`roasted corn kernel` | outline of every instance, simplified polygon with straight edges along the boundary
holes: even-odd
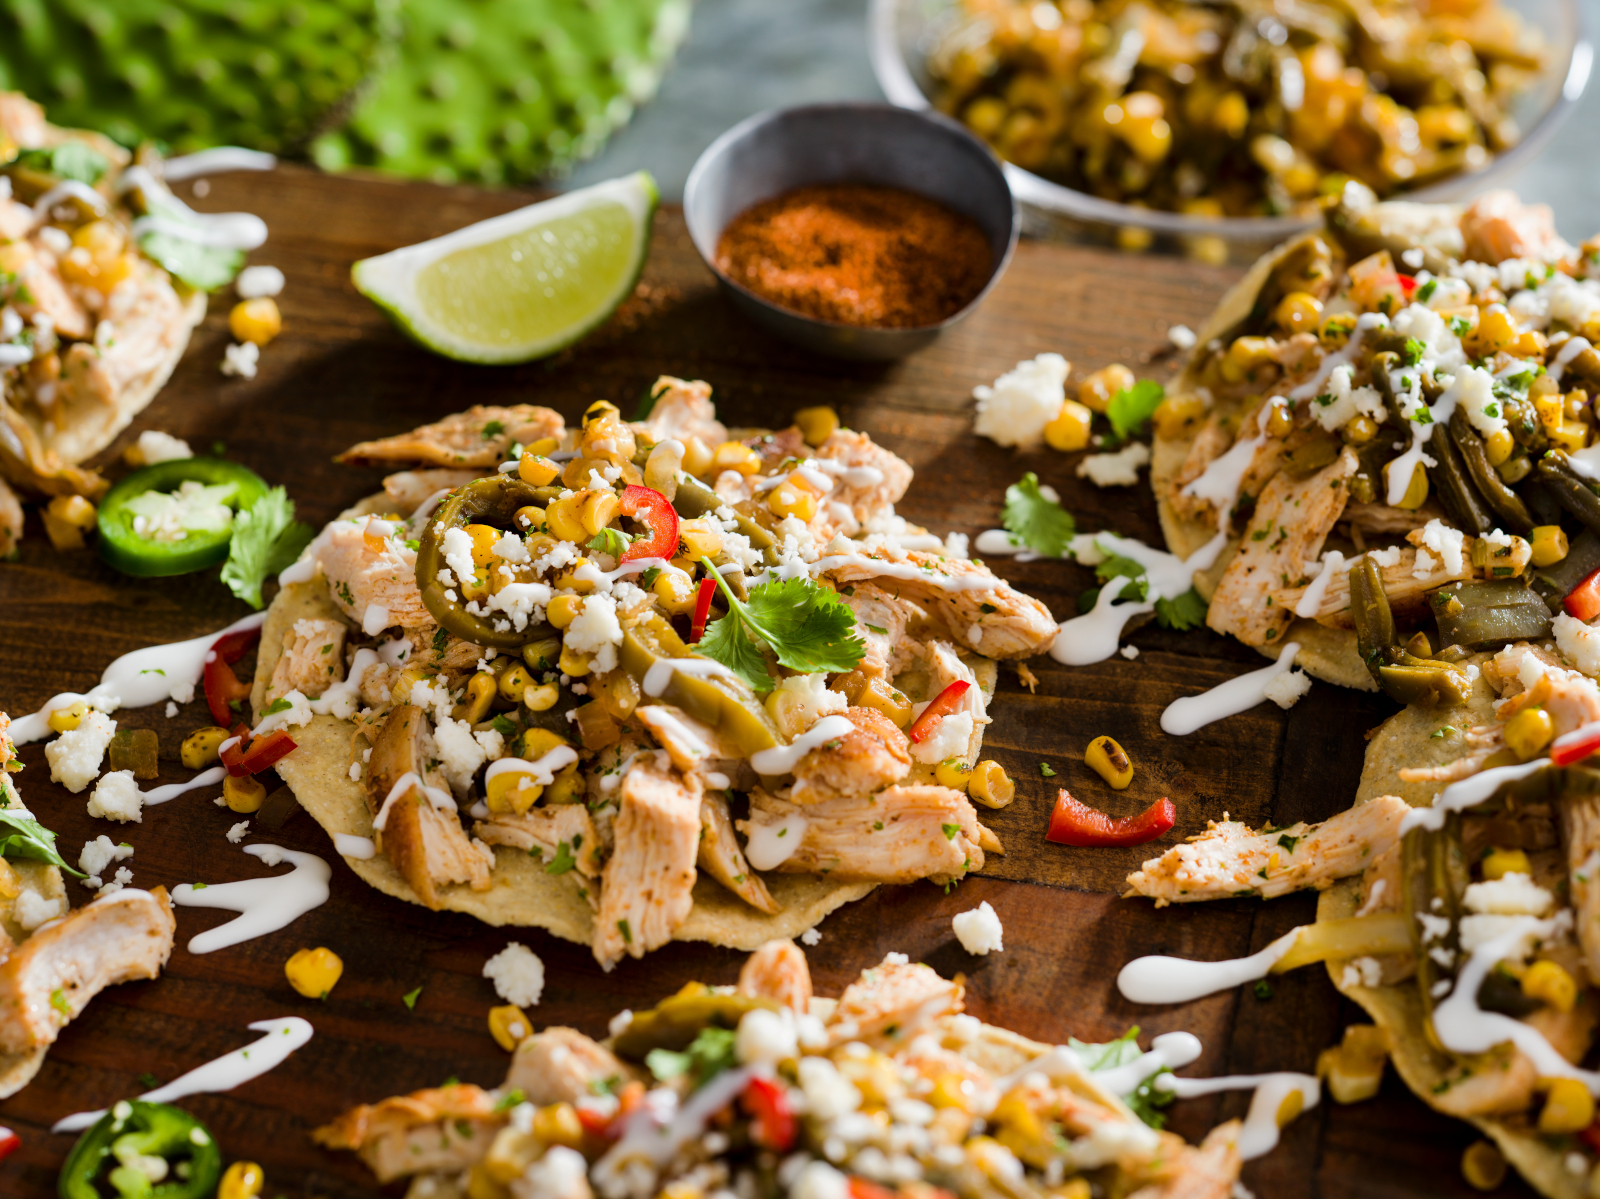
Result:
[[[544,788],[530,771],[501,770],[485,778],[485,800],[491,813],[525,815],[539,798]]]
[[[498,677],[497,688],[501,698],[513,704],[521,701],[527,689],[535,685],[535,680],[524,663],[518,661],[509,667]]]
[[[286,976],[292,987],[305,998],[324,999],[342,976],[343,964],[339,956],[325,947],[300,949],[290,957],[285,966]]]
[[[1323,305],[1315,296],[1303,291],[1296,291],[1285,295],[1274,311],[1274,321],[1288,333],[1315,332],[1321,321]]]
[[[675,570],[663,570],[651,585],[651,589],[663,609],[670,615],[679,615],[691,613],[697,601],[698,589],[694,582],[683,572]]]
[[[584,1130],[575,1108],[571,1103],[559,1102],[542,1106],[535,1112],[532,1132],[546,1145],[562,1145],[572,1148],[578,1147],[584,1141]]]
[[[714,558],[723,549],[723,540],[722,533],[703,517],[691,520],[681,521],[679,525],[679,536],[683,552],[688,557],[696,560],[702,556]]]
[[[567,628],[582,610],[583,599],[579,596],[570,594],[561,594],[554,597],[547,606],[546,616],[547,622],[558,630]]]
[[[561,648],[560,638],[547,637],[525,644],[521,649],[521,658],[533,673],[542,673],[554,670]]]
[[[1359,414],[1346,422],[1341,431],[1345,440],[1351,444],[1364,445],[1371,441],[1377,434],[1379,426],[1372,418],[1363,414]]]
[[[1373,1097],[1379,1089],[1388,1052],[1388,1035],[1374,1024],[1347,1026],[1341,1044],[1324,1050],[1318,1057],[1316,1071],[1318,1077],[1324,1079],[1333,1098],[1340,1104],[1349,1104]]]
[[[1085,752],[1085,763],[1097,772],[1113,789],[1122,790],[1130,785],[1134,772],[1133,764],[1121,746],[1109,736],[1099,736],[1092,741]]]
[[[1067,398],[1056,417],[1045,426],[1044,437],[1047,444],[1060,452],[1074,452],[1086,448],[1089,442],[1093,411],[1079,402]]]
[[[248,342],[264,347],[282,331],[282,318],[276,303],[271,297],[259,297],[239,302],[229,313],[229,327],[234,337],[240,342]]]
[[[561,448],[561,439],[554,437],[545,437],[525,445],[524,451],[539,457],[547,457]]]
[[[518,471],[519,477],[525,482],[533,486],[547,486],[555,480],[560,472],[560,467],[554,462],[540,455],[525,450],[519,460]]]
[[[558,661],[558,668],[562,673],[574,678],[582,677],[590,673],[591,667],[591,660],[589,654],[574,650],[564,645],[561,656]]]
[[[1538,755],[1554,738],[1554,724],[1549,712],[1542,708],[1528,708],[1519,712],[1506,723],[1504,734],[1506,746],[1514,752],[1521,761],[1527,761]]]
[[[1484,439],[1488,460],[1492,466],[1499,467],[1510,458],[1516,447],[1516,442],[1509,429],[1502,428],[1497,430]]]
[[[469,724],[477,724],[486,718],[497,689],[495,676],[489,671],[479,671],[469,679],[466,688],[467,695],[465,701],[457,706],[452,715],[454,719],[464,721]]]
[[[1168,395],[1157,407],[1152,418],[1156,430],[1162,437],[1175,438],[1180,436],[1191,426],[1204,418],[1207,410],[1204,400],[1200,396],[1192,394]]]
[[[0,898],[9,900],[14,899],[21,893],[22,887],[21,878],[13,867],[7,862],[0,858]]]
[[[1595,1102],[1586,1085],[1575,1078],[1557,1078],[1549,1081],[1549,1090],[1538,1120],[1539,1131],[1547,1135],[1576,1134],[1594,1122]]]
[[[90,710],[89,705],[84,701],[78,700],[67,706],[52,709],[47,719],[47,725],[53,732],[62,733],[76,729]],[[219,741],[226,738],[226,730],[219,730],[224,735]]]
[[[560,693],[558,685],[553,682],[534,684],[523,691],[522,702],[531,712],[540,712],[549,710],[559,701]]]
[[[224,1171],[215,1199],[257,1199],[264,1187],[265,1177],[262,1167],[257,1163],[246,1161],[235,1161]]]
[[[580,513],[580,522],[588,536],[593,537],[607,527],[617,514],[620,504],[618,497],[612,492],[592,491],[585,500]]]
[[[1482,859],[1482,867],[1483,877],[1487,880],[1496,880],[1510,873],[1531,874],[1531,867],[1527,854],[1521,849],[1497,849],[1493,850]]]
[[[683,468],[686,473],[698,477],[705,476],[711,468],[714,458],[713,452],[698,436],[692,434],[679,440],[684,441],[685,449]]]
[[[1461,1170],[1464,1180],[1476,1190],[1487,1192],[1497,1190],[1504,1181],[1507,1171],[1507,1163],[1501,1151],[1489,1141],[1480,1140],[1468,1147],[1461,1158]]]
[[[1223,378],[1230,383],[1242,383],[1254,370],[1271,363],[1271,345],[1267,338],[1251,336],[1242,336],[1235,339],[1226,350],[1220,367]]]
[[[1409,510],[1417,510],[1426,502],[1429,492],[1429,480],[1424,466],[1419,462],[1415,466],[1411,480],[1397,507]]]
[[[935,780],[941,785],[958,791],[967,792],[973,770],[962,758],[953,757],[942,761],[935,768]]]
[[[1570,454],[1586,448],[1589,442],[1590,427],[1581,420],[1563,420],[1561,427],[1548,433],[1552,447],[1566,452]]]
[[[1536,568],[1549,566],[1566,558],[1569,551],[1569,543],[1565,531],[1558,525],[1546,525],[1533,528],[1530,539],[1531,559]]]
[[[1577,984],[1571,973],[1557,963],[1549,960],[1539,960],[1529,966],[1520,981],[1522,993],[1530,998],[1540,1000],[1562,1013],[1568,1013],[1573,1009],[1577,998]]]
[[[545,514],[545,524],[551,534],[561,540],[581,544],[593,535],[586,533],[581,519],[582,501],[588,496],[586,491],[554,501],[547,506]]]
[[[862,689],[855,702],[859,706],[871,708],[881,713],[902,729],[910,724],[914,714],[911,699],[883,679],[873,678]]]
[[[768,508],[776,517],[783,519],[792,516],[807,524],[815,516],[818,508],[818,495],[808,486],[797,482],[792,475],[768,494]]]
[[[487,1021],[490,1034],[500,1047],[512,1053],[522,1041],[532,1033],[530,1022],[524,1012],[518,1006],[507,1004],[489,1009]]]
[[[968,796],[988,807],[997,809],[1007,806],[1015,797],[1015,784],[999,764],[992,760],[982,760],[974,766],[967,786]]]
[[[1080,383],[1077,393],[1078,402],[1095,412],[1104,413],[1112,397],[1119,391],[1131,388],[1135,385],[1136,379],[1131,369],[1120,363],[1113,363],[1090,374]]]
[[[80,495],[54,497],[42,511],[43,522],[48,536],[54,548],[64,550],[82,548],[84,544],[83,532],[94,526],[96,518],[95,507]]]
[[[529,761],[537,761],[554,749],[572,744],[565,738],[550,730],[536,727],[525,730],[520,736],[517,747],[519,756]]]
[[[253,775],[234,776],[230,775],[223,780],[223,796],[227,806],[231,811],[241,814],[250,814],[259,810],[266,797],[266,787]]]
[[[744,475],[752,475],[758,473],[761,463],[760,456],[752,449],[738,442],[728,441],[719,445],[713,453],[709,468],[718,473],[729,470]]]
[[[576,762],[555,774],[554,781],[546,788],[544,799],[547,805],[565,804],[580,801],[583,797],[586,785]]]
[[[794,414],[794,423],[798,426],[807,445],[814,447],[822,445],[840,426],[840,419],[833,407],[823,406],[803,408]]]

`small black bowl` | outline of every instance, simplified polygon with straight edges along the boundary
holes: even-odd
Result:
[[[884,360],[902,357],[931,343],[942,331],[964,319],[987,296],[1008,265],[1018,237],[1018,215],[1002,166],[987,147],[955,121],[933,112],[904,110],[887,104],[843,103],[805,106],[757,114],[724,133],[701,155],[687,179],[684,198],[685,221],[696,248],[736,307],[765,328],[808,350],[843,358]],[[723,273],[714,263],[718,241],[727,224],[751,206],[799,187],[831,183],[861,183],[899,188],[936,201],[976,221],[990,242],[994,267],[981,292],[961,310],[937,324],[907,328],[860,327],[816,319],[774,304]]]

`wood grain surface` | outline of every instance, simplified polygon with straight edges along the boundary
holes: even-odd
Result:
[[[286,167],[271,174],[218,176],[198,208],[261,213],[272,237],[253,259],[283,268],[285,333],[264,352],[256,380],[221,377],[227,297],[218,297],[172,382],[108,455],[109,463],[140,429],[161,428],[242,462],[289,490],[304,518],[318,524],[377,487],[382,472],[334,466],[337,450],[479,403],[541,402],[574,419],[595,398],[630,406],[659,373],[708,380],[729,423],[780,426],[798,406],[828,402],[916,468],[902,514],[937,531],[977,532],[997,525],[1004,486],[1029,468],[1058,488],[1083,530],[1110,529],[1160,544],[1148,488],[1097,490],[1072,475],[1077,456],[1017,456],[971,436],[971,389],[1039,351],[1065,353],[1078,377],[1115,359],[1160,378],[1172,371],[1165,334],[1172,323],[1199,324],[1235,273],[1172,259],[1128,257],[1081,247],[1026,243],[982,310],[931,348],[900,364],[860,365],[813,359],[742,321],[718,294],[674,210],[662,211],[641,289],[605,329],[554,360],[517,368],[478,368],[444,361],[405,342],[349,284],[350,262],[527,203],[528,194],[325,177]],[[1122,879],[1150,850],[1075,850],[1041,839],[1056,786],[1120,815],[1167,794],[1179,808],[1171,844],[1227,813],[1254,822],[1325,818],[1351,801],[1367,731],[1388,714],[1387,700],[1319,685],[1288,714],[1269,704],[1179,740],[1158,731],[1165,704],[1263,663],[1254,653],[1207,632],[1173,635],[1148,626],[1130,638],[1141,654],[1074,670],[1035,662],[1041,685],[1031,697],[1005,667],[986,744],[1020,782],[1017,802],[990,818],[1008,852],[948,894],[930,885],[883,889],[830,917],[810,957],[821,993],[833,993],[890,950],[966,976],[972,1013],[1046,1041],[1189,1028],[1206,1043],[1194,1075],[1302,1069],[1358,1015],[1317,967],[1275,979],[1268,1001],[1244,989],[1171,1009],[1130,1006],[1113,989],[1115,970],[1141,952],[1227,958],[1251,952],[1315,913],[1313,897],[1164,909],[1119,897]],[[496,998],[481,965],[513,938],[543,956],[549,980],[533,1019],[601,1034],[617,1009],[645,1007],[689,980],[732,982],[741,954],[677,944],[602,974],[587,951],[533,930],[499,930],[383,897],[357,881],[306,815],[250,837],[320,854],[333,862],[332,900],[279,933],[200,957],[186,951],[187,940],[230,914],[181,908],[178,947],[161,979],[107,990],[63,1034],[35,1082],[0,1108],[25,1145],[0,1168],[0,1196],[48,1196],[72,1139],[47,1132],[54,1119],[142,1091],[145,1074],[165,1081],[251,1039],[249,1021],[292,1014],[310,1019],[316,1037],[275,1071],[230,1093],[184,1101],[218,1135],[227,1155],[263,1163],[270,1196],[368,1196],[379,1190],[354,1158],[317,1149],[306,1134],[350,1105],[458,1078],[494,1086],[508,1063],[483,1022]],[[87,690],[112,657],[143,645],[201,635],[245,614],[212,573],[158,581],[121,578],[89,552],[53,553],[32,514],[19,562],[0,565],[0,708],[24,714],[60,690]],[[1473,1132],[1426,1109],[1390,1073],[1377,1100],[1346,1108],[1327,1101],[1288,1128],[1279,1150],[1246,1168],[1245,1183],[1261,1197],[1468,1195],[1456,1165]],[[23,749],[22,794],[74,859],[84,841],[106,831],[133,844],[135,886],[226,881],[264,873],[223,835],[236,818],[202,790],[113,829],[86,816],[85,799],[52,784],[40,745]],[[1003,563],[1000,570],[1064,617],[1092,578],[1072,563]],[[287,986],[282,965],[296,948],[329,945],[345,959],[344,978],[326,1002],[304,1001]],[[159,731],[165,782],[185,777],[176,756],[183,735],[209,720],[201,700],[167,721],[159,707],[118,713],[119,722]],[[953,941],[950,917],[988,899],[1005,923],[1005,952],[974,959]],[[1113,794],[1080,761],[1088,740],[1112,733],[1139,767],[1132,788]],[[1232,1094],[1176,1104],[1171,1126],[1196,1140],[1219,1119],[1242,1114],[1248,1095]],[[421,986],[414,1011],[400,998]],[[1513,1179],[1504,1194],[1532,1194]]]

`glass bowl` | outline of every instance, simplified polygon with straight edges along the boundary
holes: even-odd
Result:
[[[1009,163],[1004,167],[1012,192],[1023,209],[1025,233],[1114,241],[1131,230],[1137,242],[1182,249],[1199,257],[1247,261],[1279,242],[1318,224],[1317,218],[1296,216],[1205,218],[1126,205],[1077,191]],[[1449,177],[1397,198],[1427,201],[1457,200],[1501,182],[1538,155],[1577,104],[1589,80],[1593,56],[1580,0],[1505,0],[1527,23],[1543,32],[1552,54],[1551,66],[1511,109],[1524,135],[1519,143],[1480,169]],[[871,0],[868,18],[869,51],[876,79],[891,103],[911,109],[929,109],[933,90],[925,63],[941,32],[954,18],[961,0]]]

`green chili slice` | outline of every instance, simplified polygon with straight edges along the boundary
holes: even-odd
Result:
[[[106,495],[98,512],[99,550],[102,558],[117,570],[134,577],[160,577],[191,573],[222,563],[228,556],[235,514],[254,505],[269,490],[264,480],[246,467],[219,459],[192,458],[164,462],[138,470],[118,482]],[[178,499],[185,484],[192,484],[188,505]],[[228,509],[227,519],[206,519],[218,516],[218,505]]]
[[[64,1164],[58,1183],[59,1199],[208,1199],[215,1192],[222,1170],[221,1152],[214,1138],[200,1122],[180,1108],[138,1100],[119,1101],[80,1137]]]

